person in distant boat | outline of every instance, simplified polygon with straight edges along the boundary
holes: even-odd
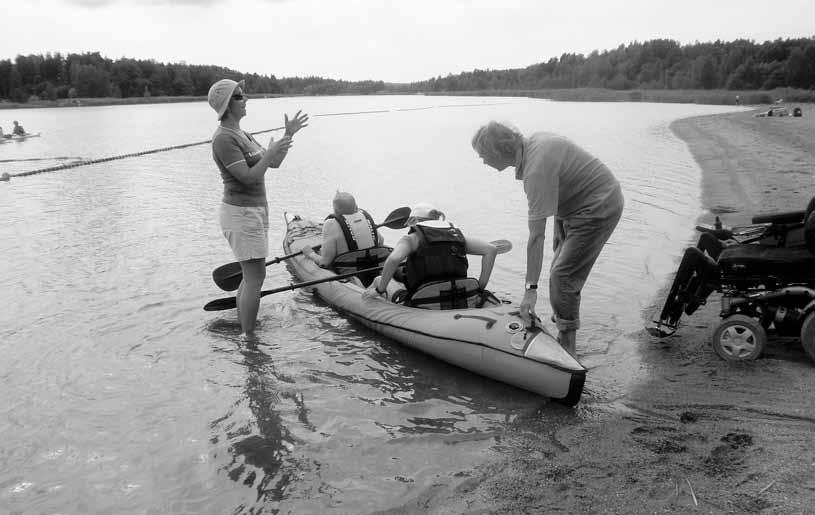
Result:
[[[254,334],[260,298],[260,291],[266,274],[265,259],[268,255],[268,204],[265,183],[265,174],[269,168],[279,168],[292,145],[292,137],[307,124],[308,116],[300,111],[291,119],[284,114],[285,134],[277,141],[272,137],[266,150],[248,133],[240,129],[240,121],[246,114],[247,97],[244,91],[244,81],[237,82],[229,79],[222,79],[213,84],[208,93],[208,103],[216,112],[220,123],[212,138],[212,154],[223,181],[223,194],[219,215],[221,229],[231,248],[236,260],[240,262],[243,278],[237,293],[238,316],[243,332],[247,335]]]
[[[468,267],[467,255],[478,255],[482,257],[480,275],[477,281],[481,290],[485,290],[492,272],[498,249],[490,243],[473,237],[465,237],[459,229],[446,220],[444,213],[428,203],[420,202],[413,207],[406,224],[410,229],[408,233],[400,239],[384,263],[382,273],[363,294],[363,298],[371,298],[377,296],[389,296],[389,286],[398,268],[404,261],[404,285],[409,296],[416,292],[421,286],[429,282],[450,279],[467,279]]]
[[[470,143],[486,165],[500,171],[515,166],[515,179],[522,181],[528,202],[528,231],[526,282],[520,314],[528,326],[534,324],[538,282],[542,266],[546,219],[554,216],[554,254],[550,265],[549,298],[561,345],[574,356],[576,347],[576,332],[580,325],[579,311],[581,291],[590,272],[603,247],[615,229],[622,215],[624,200],[620,184],[606,165],[567,138],[546,132],[539,132],[527,137],[508,125],[493,121],[478,129]]]
[[[18,136],[22,136],[26,135],[26,132],[24,128],[19,124],[17,120],[13,121],[14,126],[12,132],[13,135]]]
[[[322,242],[319,253],[310,247],[303,248],[303,255],[321,267],[333,268],[338,274],[376,266],[386,257],[389,249],[383,247],[384,239],[372,218],[366,211],[358,208],[355,198],[350,193],[337,191],[332,203],[334,212],[326,218],[322,231]],[[376,274],[366,277],[360,277],[361,282],[367,286]]]

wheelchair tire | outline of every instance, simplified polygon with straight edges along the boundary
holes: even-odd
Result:
[[[815,311],[811,311],[804,320],[801,332],[801,339],[802,345],[805,351],[814,362],[815,360]]]
[[[767,342],[767,333],[757,319],[741,314],[736,314],[728,317],[715,329],[712,339],[712,345],[714,350],[719,357],[727,361],[738,361],[755,360],[760,356]]]

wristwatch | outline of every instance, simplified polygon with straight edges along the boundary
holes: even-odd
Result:
[[[538,289],[538,285],[537,284],[527,283],[525,287],[526,290],[536,290]]]

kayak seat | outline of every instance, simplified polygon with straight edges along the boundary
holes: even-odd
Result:
[[[457,278],[430,282],[422,285],[412,294],[405,299],[404,304],[408,306],[426,309],[442,310],[453,309],[462,309],[479,307],[482,302],[482,290],[476,278]]]
[[[393,248],[384,246],[350,251],[336,256],[330,267],[338,274],[343,274],[375,267],[381,266],[390,254]],[[365,287],[369,286],[378,274],[378,270],[358,275],[359,279]]]

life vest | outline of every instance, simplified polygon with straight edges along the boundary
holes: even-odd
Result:
[[[332,262],[331,267],[336,273],[341,274],[378,266],[385,261],[392,249],[388,247],[377,247],[378,237],[375,224],[371,216],[365,211],[361,209],[352,214],[336,216],[332,214],[325,219],[336,219],[342,230],[348,251],[337,255]],[[379,273],[371,272],[357,276],[366,288]]]
[[[372,218],[366,211],[360,209],[353,214],[336,216],[332,214],[327,216],[326,219],[335,219],[339,224],[343,233],[349,252],[373,247],[377,245],[377,236],[375,224]]]
[[[417,223],[409,233],[415,232],[419,239],[418,249],[406,259],[405,266],[404,282],[410,294],[416,292],[421,285],[434,281],[467,278],[468,262],[466,255],[466,241],[460,230],[448,222]]]

